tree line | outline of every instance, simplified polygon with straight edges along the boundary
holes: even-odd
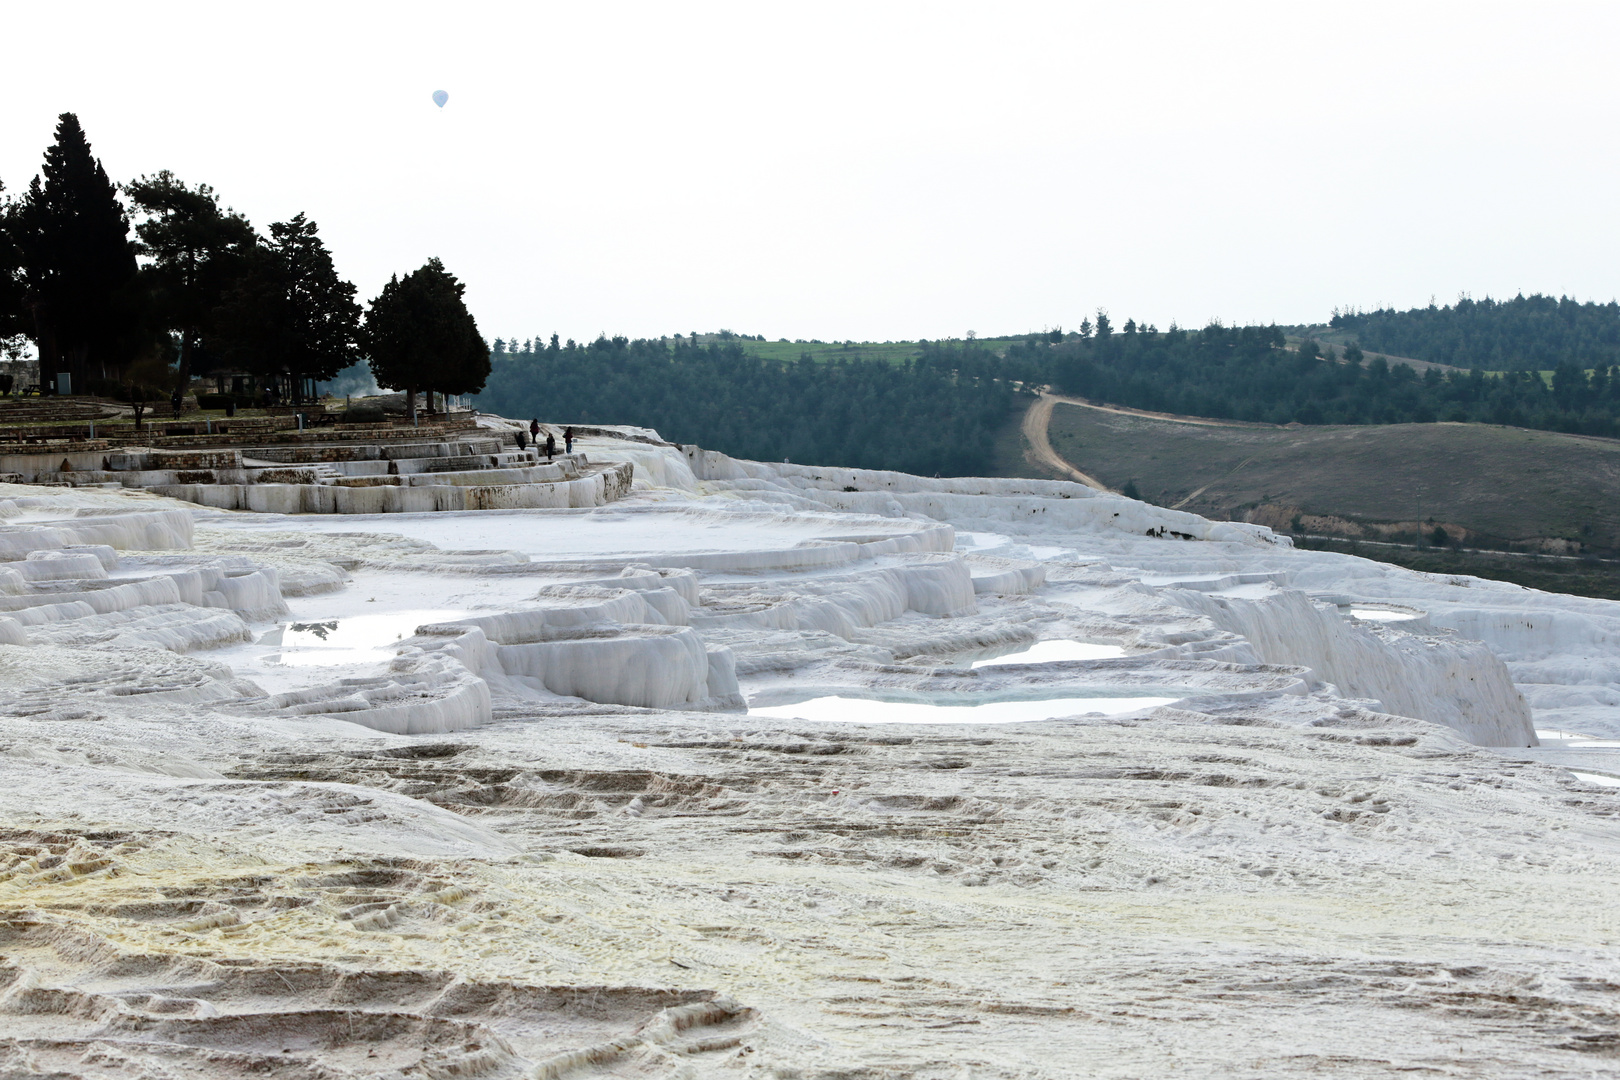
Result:
[[[1114,333],[1105,315],[1092,333],[1049,343],[1032,337],[1007,349],[1007,371],[1087,398],[1153,411],[1271,423],[1356,424],[1483,422],[1606,436],[1620,436],[1620,367],[1611,364],[1588,371],[1566,360],[1555,367],[1550,383],[1535,371],[1486,372],[1480,369],[1444,372],[1431,367],[1419,375],[1412,366],[1367,357],[1357,342],[1339,352],[1309,340],[1290,350],[1279,327],[1211,325],[1199,331],[1144,329],[1128,322],[1123,333]]]
[[[76,391],[108,391],[132,398],[184,390],[199,377],[245,371],[288,398],[365,361],[381,386],[405,390],[414,414],[417,395],[484,393],[480,405],[505,414],[653,426],[668,436],[746,457],[957,475],[985,471],[1018,397],[1045,386],[1107,402],[1157,411],[1276,423],[1487,422],[1620,437],[1620,307],[1535,296],[1398,312],[1336,312],[1332,327],[1357,339],[1340,351],[1309,341],[1289,349],[1278,326],[1158,328],[1128,320],[1117,331],[1106,313],[1070,332],[1048,331],[992,347],[977,341],[922,342],[899,363],[862,357],[766,359],[749,335],[647,339],[484,341],[464,301],[465,287],[437,259],[389,281],[364,308],[336,268],[316,224],[301,213],[259,231],[206,184],[186,184],[167,171],[116,185],[96,158],[75,115],[64,113],[38,176],[0,206],[0,349],[15,357],[31,342],[47,392],[64,373]],[[1443,361],[1469,370],[1424,372],[1363,354],[1361,347]]]
[[[1538,372],[1426,371],[1368,356],[1354,342],[1341,351],[1309,340],[1291,349],[1278,326],[1158,328],[1130,320],[1117,330],[1105,313],[1072,332],[1047,331],[994,347],[978,340],[918,342],[915,357],[896,363],[862,358],[777,360],[754,355],[746,339],[700,342],[697,336],[633,340],[605,336],[586,344],[539,338],[495,342],[492,373],[478,406],[506,415],[563,417],[579,423],[630,424],[655,428],[667,437],[748,458],[897,470],[927,475],[982,475],[992,465],[995,437],[1013,420],[1014,408],[1043,386],[1101,402],[1154,411],[1279,424],[1356,424],[1482,422],[1620,437],[1620,365],[1587,371],[1565,361],[1547,381]]]
[[[407,410],[414,415],[417,392],[464,394],[480,390],[489,371],[489,351],[462,299],[466,288],[435,258],[403,277],[395,275],[363,310],[354,285],[340,277],[316,224],[301,213],[260,233],[206,184],[188,185],[168,171],[115,185],[94,153],[75,114],[63,113],[40,171],[23,192],[0,203],[0,353],[14,360],[31,344],[37,353],[41,391],[51,393],[63,374],[73,392],[106,394],[132,400],[183,394],[195,378],[229,373],[253,376],[271,400],[301,400],[308,386],[365,361],[381,386],[407,391]]]
[[[652,427],[673,441],[698,444],[743,458],[896,470],[925,475],[982,475],[991,457],[993,440],[1015,403],[1015,387],[989,371],[967,372],[925,356],[899,364],[865,359],[780,361],[751,355],[742,339],[701,343],[692,338],[657,339],[599,338],[587,344],[560,343],[554,334],[549,341],[502,342],[479,407],[510,416],[547,416],[587,424],[627,424]]]
[[[1329,326],[1355,335],[1361,346],[1374,351],[1462,367],[1495,370],[1553,369],[1562,362],[1586,369],[1620,364],[1620,303],[1577,302],[1574,298],[1521,294],[1507,301],[1459,299],[1456,304],[1398,311],[1393,309],[1335,311]]]

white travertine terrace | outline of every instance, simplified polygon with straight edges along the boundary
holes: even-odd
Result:
[[[0,1076],[874,1077],[1603,1075],[1620,1041],[1613,894],[1620,877],[1620,605],[1300,551],[1260,527],[1212,522],[1063,482],[948,478],[738,461],[635,429],[591,429],[579,445],[595,476],[635,477],[622,496],[456,510],[444,497],[335,514],[319,492],[489,490],[514,422],[485,417],[483,482],[414,484],[409,467],[381,487],[224,476],[191,486],[84,475],[71,487],[0,484]],[[1032,723],[878,723],[896,701],[972,720],[974,706],[1017,704]],[[859,705],[829,721],[794,717],[793,704],[828,698]],[[1081,659],[1019,659],[1037,642],[1090,642]]]

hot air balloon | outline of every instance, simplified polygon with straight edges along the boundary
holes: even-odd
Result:
[[[448,95],[446,91],[442,90],[435,90],[432,95],[432,99],[438,107],[443,108],[448,99]]]

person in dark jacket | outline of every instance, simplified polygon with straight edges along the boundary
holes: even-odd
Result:
[[[537,448],[540,443],[539,435],[540,425],[537,418],[533,418],[529,427],[531,441]]]
[[[572,454],[572,444],[574,440],[574,429],[570,426],[565,429],[564,435],[565,445],[565,453]]]
[[[556,443],[554,434],[548,432],[545,442],[545,447],[548,463],[552,458],[555,451]]]

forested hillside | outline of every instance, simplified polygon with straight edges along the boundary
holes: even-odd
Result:
[[[1597,304],[1535,294],[1505,301],[1461,299],[1454,305],[1397,311],[1392,309],[1334,314],[1330,328],[1353,335],[1365,349],[1462,367],[1496,370],[1551,369],[1563,363],[1586,369],[1620,363],[1620,303]]]
[[[1210,328],[1198,331],[1099,333],[1054,344],[1033,340],[1008,349],[1007,362],[1015,368],[1044,370],[1047,381],[1068,392],[1100,401],[1157,411],[1275,423],[1342,424],[1476,421],[1608,436],[1620,434],[1620,372],[1610,365],[1589,373],[1567,363],[1557,366],[1550,384],[1534,371],[1440,373],[1432,368],[1419,377],[1410,366],[1375,359],[1364,362],[1360,348],[1352,346],[1340,358],[1308,341],[1297,350],[1283,349],[1283,335],[1277,327]]]
[[[1603,436],[1620,436],[1620,367],[1602,366],[1588,372],[1568,363],[1557,366],[1550,381],[1531,371],[1414,372],[1410,366],[1366,359],[1353,344],[1341,354],[1310,341],[1290,349],[1275,326],[1160,331],[1128,321],[1120,332],[1104,317],[1076,333],[1046,332],[1016,341],[916,342],[912,358],[801,357],[793,361],[755,355],[755,341],[600,338],[588,344],[550,342],[502,343],[479,407],[505,414],[576,422],[651,426],[675,441],[692,442],[742,457],[902,470],[927,475],[962,475],[986,472],[996,434],[1008,424],[1021,396],[1042,385],[1097,401],[1156,411],[1279,424],[1371,424],[1473,421]]]
[[[531,342],[520,351],[498,352],[479,407],[513,417],[539,416],[557,421],[651,426],[673,441],[695,443],[745,458],[898,470],[921,474],[966,475],[984,471],[995,433],[1008,416],[1014,401],[1013,387],[984,371],[962,372],[931,357],[895,362],[879,360],[782,361],[750,355],[742,341],[707,343],[602,337],[586,345],[559,344],[554,336],[549,346]]]

